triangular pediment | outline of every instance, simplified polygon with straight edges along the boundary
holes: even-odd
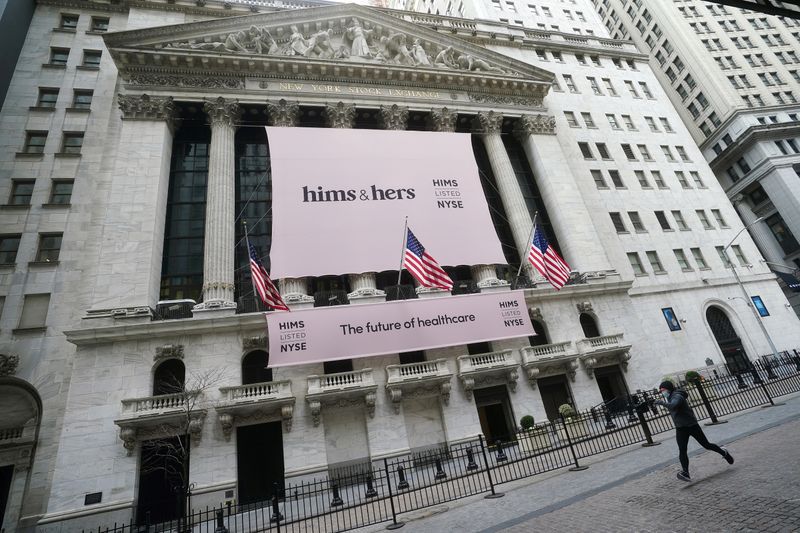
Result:
[[[553,80],[551,73],[451,35],[439,32],[402,19],[386,11],[353,4],[331,6],[275,12],[111,33],[103,37],[124,79],[136,73],[156,70],[160,73],[190,69],[200,75],[236,72],[265,77],[273,75],[318,79],[364,79],[449,87],[532,97],[540,102]]]

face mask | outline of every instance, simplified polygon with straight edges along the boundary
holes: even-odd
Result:
[[[668,399],[670,395],[669,391],[663,390],[665,391],[661,391],[661,395],[666,399]]]

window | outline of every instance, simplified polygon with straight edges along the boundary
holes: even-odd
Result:
[[[634,173],[636,178],[640,185],[642,189],[650,189],[652,188],[646,177],[645,172],[640,170],[635,170]]]
[[[35,182],[35,180],[13,180],[12,185],[11,194],[9,200],[9,205],[30,205]]]
[[[696,187],[703,189],[707,188],[706,187],[700,176],[698,172],[694,171],[690,171],[690,175]]]
[[[58,260],[62,241],[62,233],[55,233],[53,234],[39,234],[39,245],[36,257],[36,262],[52,262]]]
[[[39,88],[39,92],[37,100],[36,106],[42,108],[55,108],[59,92],[59,89],[47,88]]]
[[[591,170],[591,174],[594,181],[598,189],[607,189],[608,187],[604,179],[601,170]]]
[[[655,215],[660,226],[663,231],[672,231],[672,229],[667,218],[666,217],[664,211],[654,211]]]
[[[676,162],[676,160],[669,146],[665,145],[661,145],[660,147],[666,158],[669,162]]]
[[[90,109],[93,96],[93,90],[75,89],[73,95],[72,108],[77,109]]]
[[[577,88],[571,75],[564,74],[563,76],[564,80],[565,83],[570,92],[575,93],[579,93],[578,89]]]
[[[635,87],[633,82],[629,80],[625,80],[624,83],[625,85],[628,89],[631,95],[635,98],[641,98]]]
[[[611,81],[609,78],[602,78],[602,80],[610,96],[614,97],[618,96],[618,94]]]
[[[718,209],[712,209],[711,211],[713,216],[720,228],[728,228],[728,225],[725,220],[720,210]]]
[[[662,274],[666,272],[663,267],[657,252],[655,251],[646,251],[646,255],[650,264],[653,269],[654,273],[658,274]]]
[[[581,152],[585,160],[586,159],[594,159],[594,155],[592,152],[589,144],[585,142],[579,142],[578,145]]]
[[[571,127],[580,127],[575,115],[573,112],[565,111],[564,114],[568,124]]]
[[[653,170],[651,173],[654,181],[659,189],[669,189],[669,188],[663,178],[660,171]]]
[[[638,253],[634,252],[628,252],[627,255],[635,276],[646,276],[647,274],[642,263]]]
[[[615,187],[619,189],[622,188],[626,188],[621,178],[619,171],[615,170],[609,170],[609,176],[611,180]]]
[[[590,113],[586,112],[581,112],[581,116],[587,128],[597,128],[597,127]]]
[[[646,145],[640,144],[638,144],[637,147],[642,156],[645,161],[653,161],[653,159]]]
[[[50,298],[50,294],[30,294],[24,296],[23,306],[18,329],[24,329],[41,328],[45,327]]]
[[[675,175],[680,184],[683,189],[690,189],[691,187],[685,176],[685,173],[682,171],[677,171],[676,170]]]
[[[82,66],[89,68],[99,68],[102,52],[95,50],[84,50]]]
[[[582,65],[586,65],[587,63],[584,55],[582,54],[576,54],[575,56],[578,63]]]
[[[608,160],[612,158],[611,157],[609,153],[605,143],[595,143],[598,151],[602,159]]]
[[[732,264],[729,259],[723,246],[718,246],[717,245],[716,250],[725,268],[729,268],[733,265]]]
[[[595,95],[603,95],[603,94],[599,85],[595,77],[586,77],[589,82],[592,90]]]
[[[692,162],[683,146],[675,146],[676,150],[679,156],[683,162]]]
[[[642,221],[638,212],[632,211],[634,212],[628,212],[629,219],[630,219],[633,227],[636,232],[641,233],[647,231]]]
[[[625,123],[626,127],[629,131],[636,131],[637,129],[630,115],[623,115],[625,114],[621,115],[624,123]]]
[[[543,61],[547,61],[548,60],[547,58],[546,51],[544,50],[538,49],[537,48],[536,53],[539,59]]]
[[[62,153],[67,154],[80,154],[84,136],[83,132],[65,132],[63,136],[62,147]]]
[[[51,48],[49,63],[51,65],[65,66],[67,64],[69,53],[69,49],[65,48]]]
[[[622,149],[628,160],[634,161],[637,160],[635,155],[630,145],[628,144],[621,144]]]
[[[673,210],[671,212],[674,219],[679,230],[684,231],[691,230],[686,223],[684,218],[680,210]]]
[[[66,30],[72,30],[74,31],[77,27],[79,15],[69,14],[62,14],[60,18],[59,29]]]
[[[73,180],[53,180],[50,194],[49,203],[55,205],[70,205],[71,197],[73,186]]]
[[[90,31],[95,32],[107,32],[109,23],[109,18],[103,17],[92,17],[91,20]]]
[[[607,119],[611,128],[617,130],[621,129],[616,117],[614,114],[606,114]]]
[[[709,230],[714,229],[713,225],[710,222],[704,210],[696,210],[696,213],[704,229]]]
[[[563,58],[561,52],[557,51],[551,51],[551,54],[554,60],[559,62],[563,62]]]
[[[734,252],[735,257],[736,256],[737,260],[741,266],[746,266],[749,264],[746,257],[743,252],[739,245],[734,245],[730,247]]]
[[[15,263],[21,237],[21,235],[0,235],[0,264],[7,265],[13,264]]]
[[[646,98],[650,99],[654,99],[654,97],[646,83],[642,81],[638,82],[639,86]]]
[[[653,117],[648,116],[644,116],[645,120],[651,132],[660,132],[660,131]]]
[[[683,272],[692,271],[693,269],[688,261],[687,257],[685,253],[682,249],[674,249],[673,251],[679,266]]]
[[[791,231],[787,226],[780,214],[776,213],[768,218],[765,221],[779,244],[786,254],[790,254],[800,249],[800,245]]]
[[[709,269],[708,265],[704,257],[700,248],[691,248],[690,250],[697,265],[700,270],[705,270]]]
[[[623,220],[620,213],[616,212],[610,212],[609,214],[615,229],[617,233],[628,233],[627,229],[624,224]]]

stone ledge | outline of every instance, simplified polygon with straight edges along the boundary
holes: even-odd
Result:
[[[77,65],[75,70],[94,71],[99,71],[101,67],[97,66]]]
[[[90,108],[66,107],[65,111],[67,112],[74,113],[80,113],[87,114],[91,112]]]
[[[28,262],[28,266],[31,267],[58,266],[59,262],[58,260],[55,260],[51,261],[32,261]]]
[[[20,328],[16,328],[12,330],[12,334],[26,334],[43,333],[47,331],[47,326],[42,327]]]
[[[66,64],[62,64],[44,63],[41,68],[60,69],[66,69]]]
[[[33,159],[42,159],[45,153],[42,152],[16,152],[15,156],[16,158]]]
[[[44,106],[30,106],[29,109],[30,111],[43,112],[52,112],[56,110],[55,106],[50,107]]]
[[[49,209],[62,208],[70,208],[72,204],[68,203],[64,204],[52,203],[44,203],[40,205],[42,206],[40,207]]]
[[[81,153],[63,152],[58,152],[54,154],[54,157],[59,158],[80,158],[82,154]]]
[[[2,204],[4,205],[0,205],[0,209],[14,209],[25,210],[29,209],[31,205],[29,204]]]

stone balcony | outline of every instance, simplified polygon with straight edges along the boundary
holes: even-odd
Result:
[[[306,399],[311,411],[314,426],[319,426],[321,410],[323,405],[339,405],[339,406],[364,404],[370,417],[374,417],[377,386],[374,380],[371,367],[362,370],[322,375],[314,375],[308,376],[308,388]]]
[[[394,365],[390,365],[386,367],[387,378],[386,389],[395,408],[395,412],[399,414],[402,398],[440,395],[443,402],[447,405],[449,401],[452,374],[445,359],[439,359],[432,361]]]
[[[551,375],[562,374],[567,374],[571,381],[575,381],[575,377],[578,366],[579,352],[571,341],[521,348],[522,358],[522,365],[525,370],[531,386],[535,387],[537,379]]]
[[[228,440],[237,423],[265,420],[279,415],[286,432],[291,431],[295,399],[292,393],[290,380],[281,381],[256,383],[238,386],[220,388],[221,400],[216,409],[225,436]]]
[[[129,455],[133,452],[137,441],[145,438],[189,433],[194,439],[199,439],[201,434],[207,410],[199,406],[200,393],[178,393],[164,395],[127,399],[122,400],[122,414],[114,423],[120,427],[120,437]]]
[[[592,378],[596,367],[620,364],[623,370],[627,371],[627,363],[631,356],[629,352],[632,346],[631,344],[625,342],[622,333],[614,334],[582,339],[577,342],[577,346],[579,354],[579,358],[590,378]]]
[[[24,446],[28,446],[34,444],[36,440],[36,428],[35,424],[28,424],[28,425],[17,427],[0,429],[0,450],[8,448],[14,448]]]
[[[520,364],[512,357],[512,350],[501,351],[478,354],[462,355],[457,358],[459,370],[458,374],[468,398],[472,399],[472,392],[476,385],[492,385],[507,383],[511,390],[515,392],[518,375],[517,368]]]

